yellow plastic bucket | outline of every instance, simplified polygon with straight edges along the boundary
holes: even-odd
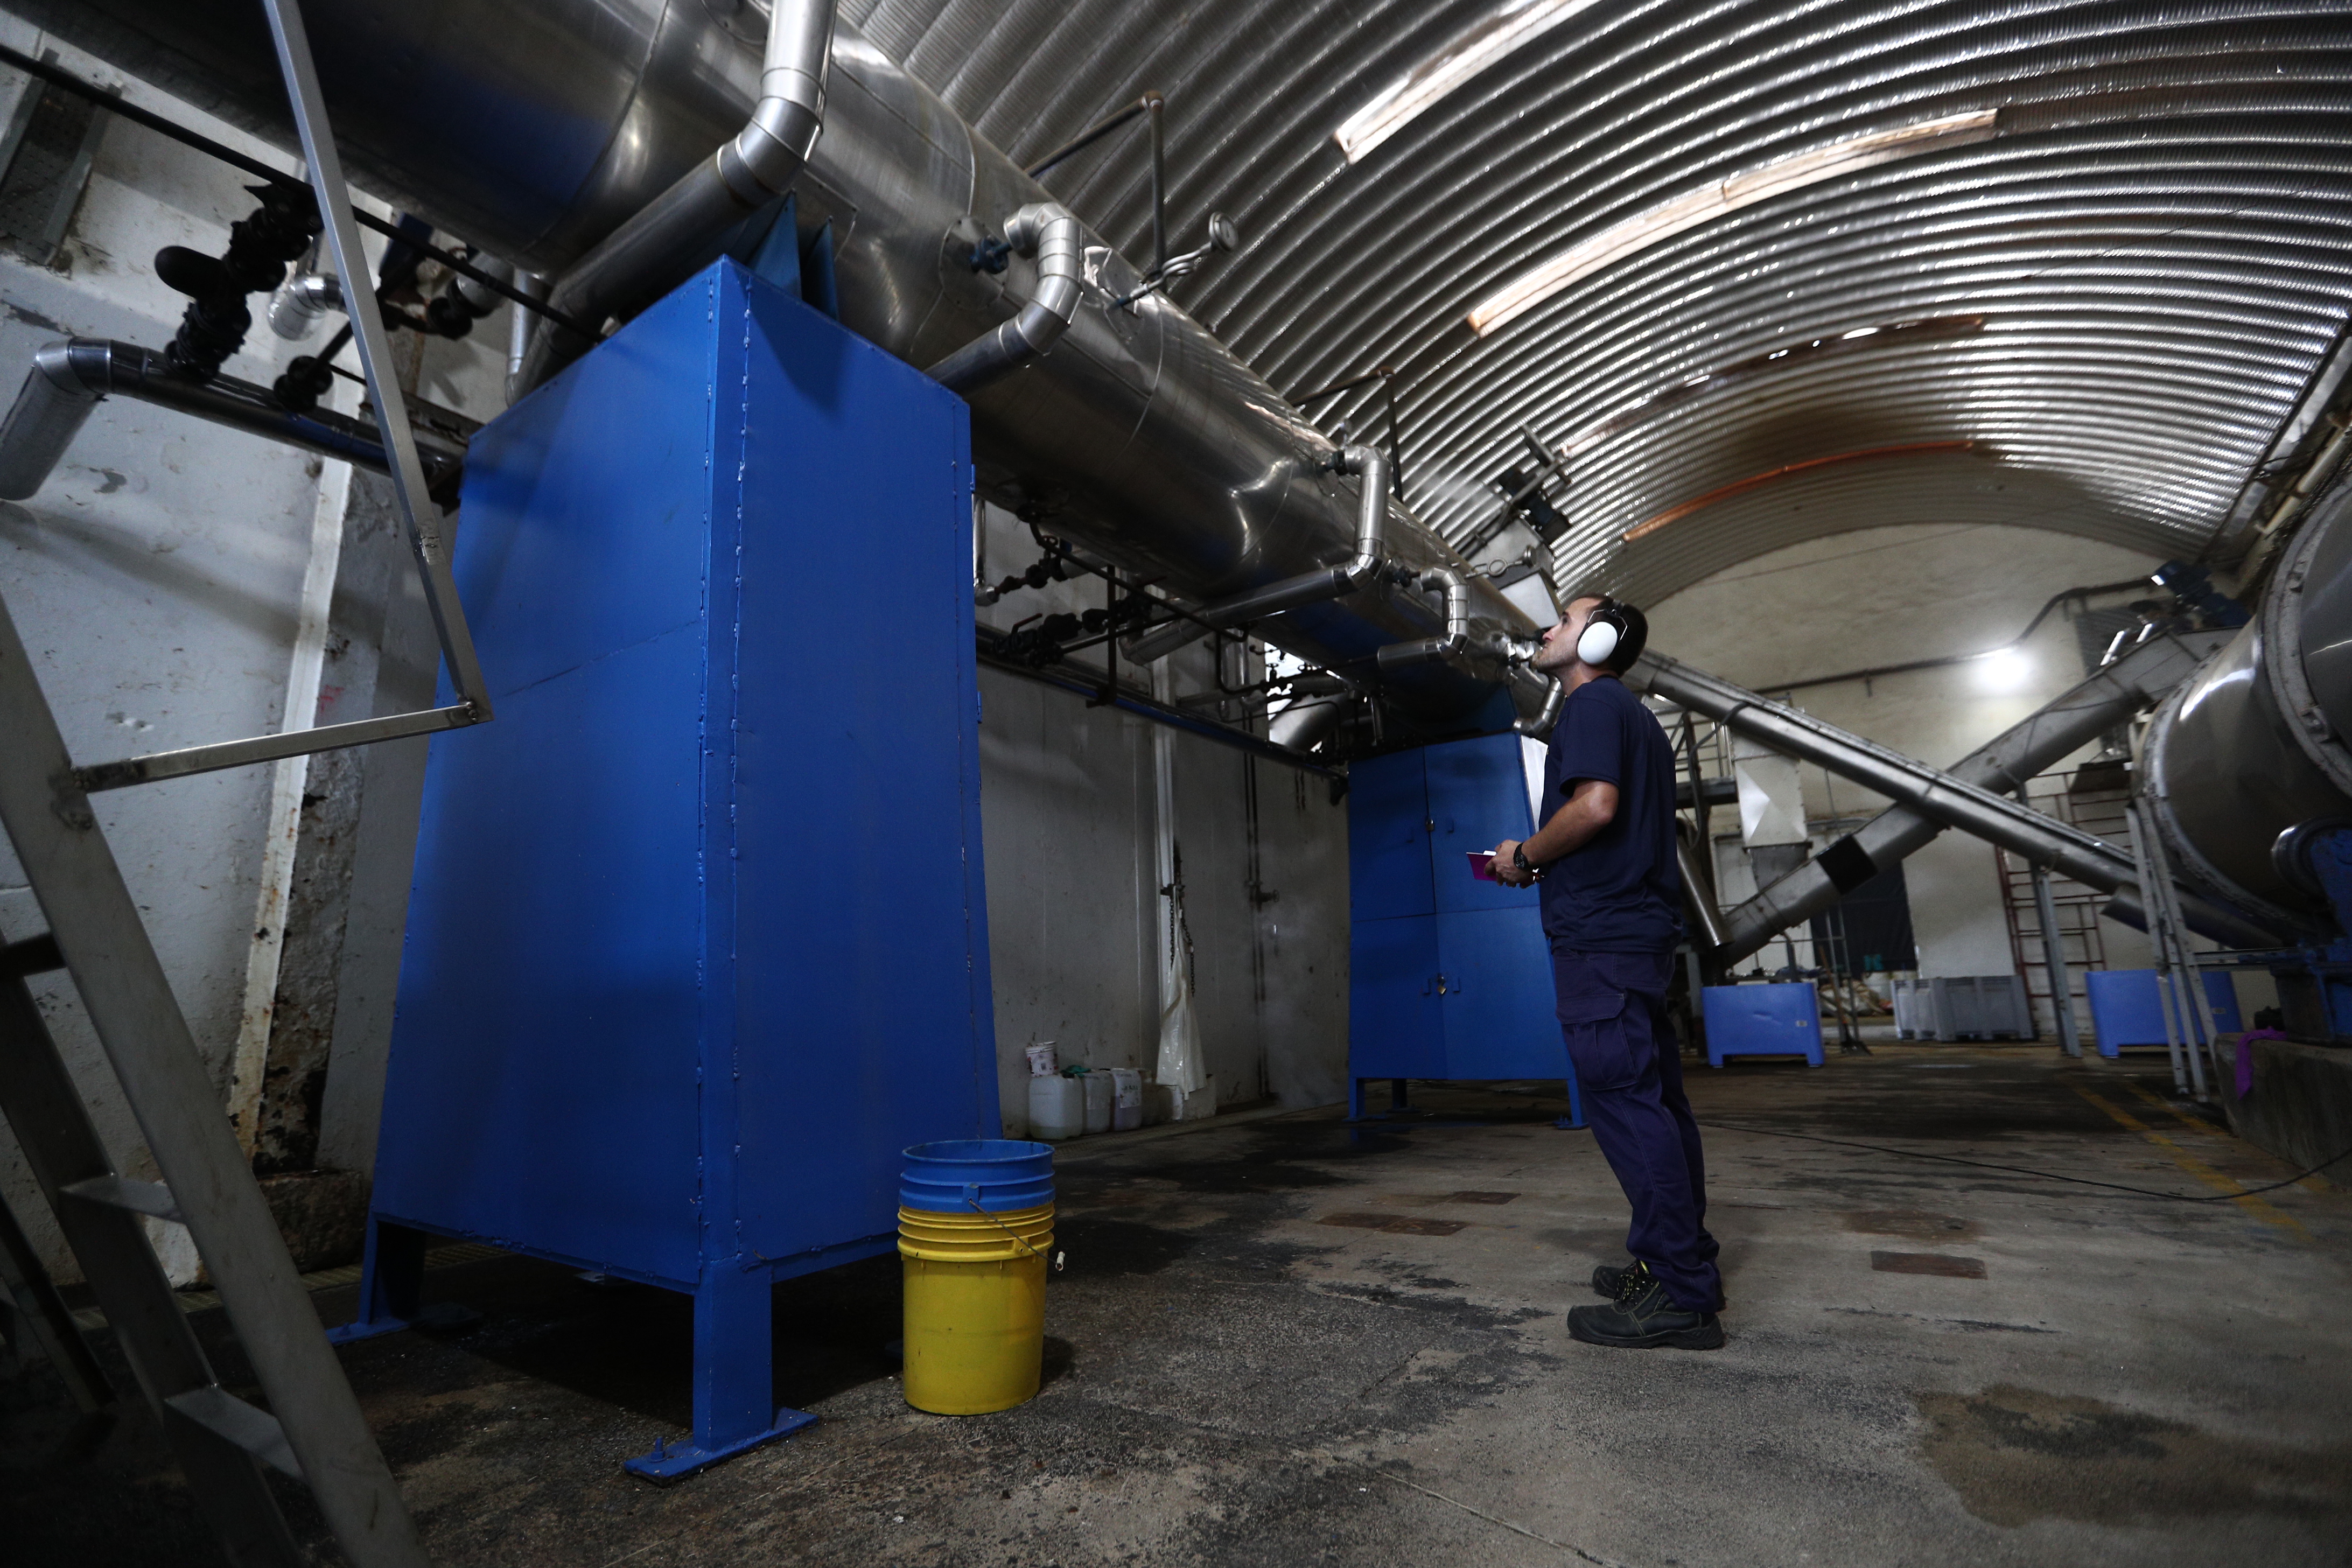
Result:
[[[1053,1204],[994,1214],[899,1210],[899,1241],[904,1283],[904,1395],[914,1408],[942,1415],[972,1415],[1008,1409],[1035,1396],[1041,1382],[1045,1262],[1053,1247]]]

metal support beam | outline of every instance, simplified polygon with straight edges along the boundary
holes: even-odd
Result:
[[[1646,652],[1627,675],[1628,683],[1888,795],[1900,803],[1735,909],[1725,911],[1727,963],[1759,951],[1778,932],[1824,910],[1862,882],[1914,852],[1948,826],[1959,828],[2117,897],[2106,912],[2126,918],[2139,907],[2137,879],[2129,856],[2092,836],[2051,819],[1996,792],[2013,790],[2068,752],[2157,700],[2192,673],[2218,637],[2156,638],[2080,684],[1948,771],[1935,769],[1795,710],[1656,654]],[[2196,930],[2236,946],[2269,946],[2278,938],[2235,912],[2184,894],[2183,915]]]
[[[2062,1054],[2071,1058],[2079,1058],[2082,1053],[2071,1000],[2071,980],[2047,868],[2037,865],[2031,868],[2038,918],[2043,944],[2045,966],[2052,992],[2054,1026]]]

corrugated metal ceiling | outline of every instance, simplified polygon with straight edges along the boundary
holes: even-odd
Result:
[[[1574,441],[1561,570],[1650,600],[1765,550],[1844,529],[1898,522],[2006,521],[2079,531],[2167,556],[2201,552],[2352,307],[2352,9],[2343,0],[1968,4],[1597,4],[1514,50],[1351,166],[1331,132],[1374,95],[1496,13],[1502,1],[850,0],[844,11],[1018,160],[1031,163],[1149,87],[1168,94],[1173,240],[1194,245],[1212,208],[1235,216],[1246,247],[1174,293],[1276,386],[1294,395],[1384,365],[1397,367],[1406,499],[1453,542],[1470,541],[1500,499],[1490,481],[1523,458],[1522,426],[1553,447]],[[1586,238],[1714,183],[1864,134],[1979,110],[1998,110],[1995,136],[1815,183],[1665,238],[1591,275],[1482,341],[1464,319],[1493,289]],[[1116,141],[1057,168],[1047,184],[1133,258],[1149,248],[1141,145]],[[1968,331],[1892,333],[1837,353],[1771,354],[1870,327],[1979,315]],[[1318,406],[1324,426],[1386,438],[1384,404],[1369,389]],[[1644,413],[1627,410],[1710,374],[1719,378]]]

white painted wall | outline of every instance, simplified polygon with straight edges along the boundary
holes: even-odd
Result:
[[[397,604],[415,595],[385,564],[385,544],[404,572],[407,554],[380,515],[343,517],[344,466],[120,397],[101,403],[48,483],[26,503],[0,503],[0,593],[32,653],[72,754],[81,763],[278,730],[314,536],[347,546],[335,583],[337,615],[371,605],[377,636],[387,594]],[[67,335],[107,337],[159,348],[170,341],[185,301],[154,279],[151,258],[165,244],[218,253],[231,224],[253,209],[247,176],[138,126],[110,119],[64,245],[49,267],[33,268],[0,247],[0,395],[12,398],[35,350]],[[247,988],[273,773],[264,765],[100,795],[96,808],[215,1083],[224,1089],[242,1015],[258,1002]],[[71,988],[57,975],[37,984],[38,1000],[117,1161],[131,1174],[155,1173]],[[417,706],[430,695],[431,648],[405,647],[381,691],[376,647],[331,639],[318,713],[321,722]],[[503,313],[462,343],[436,341],[422,356],[425,395],[482,418],[501,405]],[[3,16],[0,39],[36,56],[54,47],[61,66],[219,141],[290,169],[285,156]],[[61,1279],[76,1275],[9,1134],[0,1127],[0,1186]],[[359,1073],[329,1113],[337,1159],[371,1154],[380,1088]],[[32,934],[45,925],[10,848],[0,839],[0,938]],[[226,374],[267,385],[291,357],[319,345],[283,342],[258,321]],[[385,930],[377,889],[375,931],[345,955],[384,994],[399,956],[397,921]],[[413,849],[415,806],[391,799],[390,853],[402,902]],[[387,994],[353,1026],[352,1045],[378,1071],[390,1016]],[[183,1232],[157,1227],[175,1279],[194,1273]],[[0,117],[12,110],[24,79],[0,68]],[[362,832],[380,841],[386,829],[371,816]]]
[[[982,668],[982,802],[1002,1104],[1007,1136],[1027,1132],[1025,1046],[1053,1039],[1064,1062],[1155,1070],[1160,1039],[1160,898],[1154,860],[1156,795],[1152,722],[1009,673]],[[1343,1096],[1346,1072],[1348,910],[1346,806],[1330,801],[1326,782],[1207,740],[1176,733],[1172,807],[1182,858],[1202,1047],[1219,1105],[1273,1097],[1288,1105],[1327,1104]],[[977,612],[982,624],[1007,629],[1034,616],[1101,606],[1105,586],[1091,576],[1016,592]],[[992,582],[1024,569],[1040,554],[1026,527],[995,508],[987,509],[986,572]],[[1214,689],[1208,649],[1198,646],[1171,656],[1178,694]],[[1099,647],[1078,656],[1098,664]]]
[[[1846,533],[1776,551],[1718,574],[1649,608],[1653,645],[1663,653],[1771,696],[1788,681],[1990,648],[2013,639],[2052,595],[2074,586],[2145,578],[2158,562],[2113,545],[2021,526],[1889,527]],[[2032,638],[2014,683],[1996,679],[1989,662],[1797,689],[1791,700],[1819,717],[1936,765],[1957,761],[2084,677],[2072,624],[2054,612]],[[2015,973],[1993,849],[1973,838],[1948,832],[1905,862],[1923,975]],[[1803,764],[1806,813],[1812,817],[1875,814],[1885,798]],[[2102,922],[2113,966],[2146,963],[2145,937],[2111,921]]]

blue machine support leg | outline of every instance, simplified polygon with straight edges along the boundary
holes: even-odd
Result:
[[[1579,1083],[1572,1068],[1566,1075],[1565,1080],[1570,1112],[1566,1118],[1557,1120],[1554,1126],[1565,1130],[1584,1130],[1588,1125],[1583,1109]]]
[[[694,1298],[693,1441],[675,1447],[657,1441],[653,1451],[624,1462],[627,1472],[658,1481],[670,1481],[815,1423],[816,1415],[772,1404],[772,1339],[770,1277],[764,1268],[746,1273],[734,1259],[709,1262]]]
[[[329,1330],[330,1343],[348,1343],[412,1328],[418,1321],[426,1240],[426,1233],[372,1216],[366,1228],[359,1310],[352,1322]]]

